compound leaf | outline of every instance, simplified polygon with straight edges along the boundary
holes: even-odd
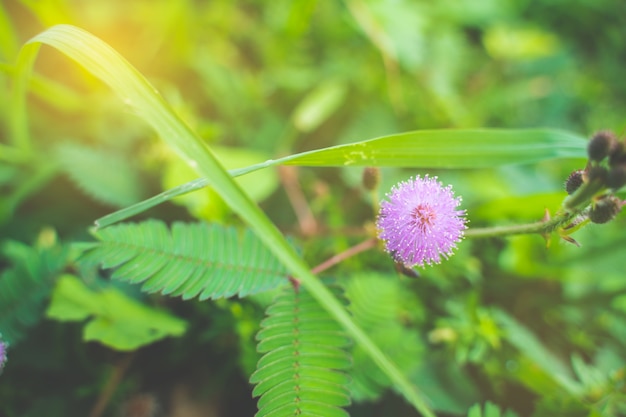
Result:
[[[480,404],[476,404],[469,409],[467,417],[517,417],[517,414],[509,410],[502,412],[498,406],[490,402],[486,402],[482,408]]]
[[[43,315],[45,302],[68,258],[68,248],[55,245],[48,247],[29,246],[18,242],[6,241],[1,249],[2,254],[12,265],[0,274],[0,332],[5,340],[11,343],[17,342],[24,334],[27,329],[39,322]]]
[[[291,286],[285,290],[267,310],[267,316],[261,324],[262,329],[257,336],[259,343],[257,349],[265,355],[257,363],[257,369],[249,380],[256,385],[253,396],[259,396],[257,417],[284,417],[296,415],[309,416],[348,416],[347,412],[340,407],[350,405],[349,379],[343,371],[351,367],[351,361],[345,349],[351,343],[339,325],[304,289]],[[337,293],[337,287],[331,287]]]
[[[112,278],[134,283],[143,283],[142,291],[159,292],[188,299],[198,296],[200,300],[221,298],[237,295],[241,297],[274,288],[286,281],[287,272],[266,247],[248,230],[241,231],[213,224],[175,222],[170,229],[162,222],[153,220],[140,223],[125,223],[96,231],[95,235],[100,241],[81,258],[81,262],[101,264],[105,268],[115,268]]]

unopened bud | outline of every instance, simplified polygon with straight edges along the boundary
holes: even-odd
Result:
[[[612,220],[621,211],[622,203],[620,199],[613,195],[609,195],[600,199],[593,204],[589,212],[589,218],[591,222],[598,224],[606,223]]]
[[[619,141],[614,147],[611,151],[609,155],[609,166],[614,167],[619,165],[626,164],[626,145],[623,141]]]
[[[606,188],[606,180],[608,175],[608,171],[604,166],[595,165],[588,168],[583,174],[584,182],[577,191],[567,197],[564,203],[564,208],[567,210],[580,209],[589,204],[589,200],[600,191]]]
[[[567,179],[565,183],[565,189],[568,194],[572,194],[582,185],[583,181],[583,170],[576,170],[571,173]]]
[[[626,184],[626,163],[619,165],[614,167],[610,169],[607,178],[606,183],[608,187],[614,190],[618,190]]]
[[[610,154],[612,150],[616,147],[618,143],[616,138],[613,132],[606,130],[595,133],[589,142],[587,150],[589,158],[592,161],[600,162]]]
[[[363,186],[368,190],[371,191],[375,190],[377,188],[380,181],[380,170],[376,167],[366,167],[363,172],[362,179]]]

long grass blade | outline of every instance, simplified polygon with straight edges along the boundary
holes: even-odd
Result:
[[[462,129],[460,130],[421,130],[391,135],[360,142],[311,151],[283,158],[279,162],[288,165],[323,166],[386,166],[458,169],[475,168],[489,168],[503,165],[532,163],[555,158],[585,158],[587,142],[580,136],[564,131],[548,129],[522,129],[516,130],[494,129]]]
[[[345,328],[347,333],[362,347],[395,384],[397,388],[417,410],[427,417],[435,415],[417,390],[403,374],[355,323],[335,296],[316,278],[275,226],[259,208],[236,183],[207,146],[176,114],[142,75],[114,50],[105,43],[87,32],[69,25],[57,25],[32,38],[20,53],[34,56],[38,44],[47,44],[67,55],[110,86],[122,99],[125,104],[151,125],[168,144],[189,164],[198,171],[200,175],[210,179],[211,185],[231,208],[241,217],[294,276],[298,277],[314,298]]]

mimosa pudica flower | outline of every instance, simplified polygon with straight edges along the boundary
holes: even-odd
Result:
[[[424,178],[417,176],[394,186],[387,196],[388,200],[382,201],[377,223],[379,238],[385,242],[385,248],[397,262],[401,262],[408,267],[431,265],[441,262],[442,258],[447,259],[453,252],[458,242],[463,238],[466,227],[465,210],[458,209],[462,198],[454,196],[451,186],[444,187],[437,178],[426,175]]]

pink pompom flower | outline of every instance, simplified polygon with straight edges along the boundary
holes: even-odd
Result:
[[[465,210],[458,210],[462,198],[454,196],[451,186],[444,187],[435,177],[430,178],[427,174],[424,178],[418,176],[397,184],[387,195],[388,201],[382,201],[377,223],[379,231],[379,238],[384,241],[386,249],[396,261],[400,262],[409,267],[430,265],[441,262],[442,257],[446,259],[453,253],[457,243],[463,238],[466,227]]]

